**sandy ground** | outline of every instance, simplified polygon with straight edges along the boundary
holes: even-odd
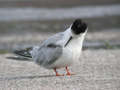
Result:
[[[41,67],[32,62],[15,60],[11,59],[10,59],[5,58],[13,55],[9,54],[6,54],[0,55],[0,90],[36,90],[40,89],[47,90],[120,90],[120,54],[119,56],[120,50],[104,50],[100,49],[102,50],[87,50],[83,51],[82,57],[80,59],[80,63],[75,65],[70,68],[72,72],[76,73],[76,75],[70,76],[64,76],[56,77],[53,71],[52,70],[48,70]],[[61,73],[65,73],[63,68],[58,71]]]

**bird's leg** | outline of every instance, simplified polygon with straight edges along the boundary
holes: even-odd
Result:
[[[70,76],[75,74],[71,74],[69,71],[68,67],[66,65],[66,71],[67,71],[66,75]]]
[[[54,70],[56,74],[56,76],[63,76],[65,75],[58,74],[57,70],[56,69],[55,67]]]

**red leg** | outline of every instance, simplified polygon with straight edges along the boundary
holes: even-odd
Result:
[[[57,70],[56,69],[55,67],[54,70],[56,74],[56,76],[63,76],[65,75],[58,74]]]
[[[70,76],[75,74],[71,74],[69,71],[68,67],[66,65],[66,69],[67,73],[66,75]]]
[[[70,76],[71,75],[67,66],[66,67],[67,74],[65,74]]]

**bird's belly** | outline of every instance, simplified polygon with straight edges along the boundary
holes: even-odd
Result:
[[[51,64],[53,65],[49,67],[53,68],[61,68],[66,66],[70,66],[78,61],[79,61],[80,51],[79,49],[71,49],[71,47],[67,47],[69,48],[64,48],[62,56],[57,60],[56,61],[54,64]]]

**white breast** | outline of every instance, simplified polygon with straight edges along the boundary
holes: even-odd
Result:
[[[81,51],[82,45],[83,40],[79,38],[78,39],[74,39],[70,41],[70,42],[67,46],[63,48],[63,53],[61,57],[53,64],[52,65],[51,67],[53,68],[56,67],[54,68],[59,68],[72,65],[73,64],[78,62],[79,60],[80,55]]]

